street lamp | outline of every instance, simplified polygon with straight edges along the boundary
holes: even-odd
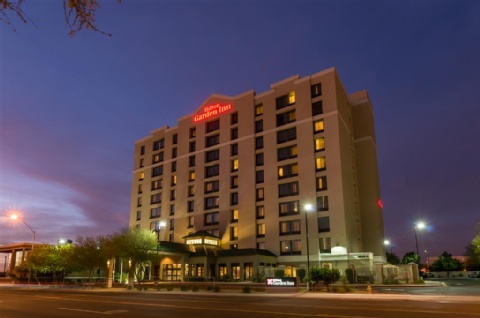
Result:
[[[393,249],[394,247],[389,240],[384,240],[384,245],[386,246],[390,246],[390,254],[393,254]]]
[[[35,241],[35,239],[36,233],[26,221],[22,218],[20,220],[31,230],[32,234],[32,245],[31,249],[33,252]],[[19,218],[17,214],[12,214],[10,217],[10,219],[14,220],[18,220]],[[29,273],[28,280],[28,284],[30,284],[31,274],[31,268],[29,265]]]
[[[164,221],[159,221],[156,226],[155,231],[157,235],[157,252],[158,268],[158,272],[156,273],[159,280],[160,276],[160,273],[161,267],[159,255],[160,243],[160,231],[162,227],[166,227],[166,222]]]
[[[429,256],[427,255],[429,255],[427,250],[423,251],[427,254],[426,264],[426,268],[428,272],[429,270]]]
[[[305,220],[306,231],[307,255],[307,278],[308,276],[307,283],[307,291],[309,291],[310,273],[310,258],[309,241],[308,222],[308,218],[307,216],[308,212],[312,211],[313,210],[313,206],[310,204],[305,204],[304,208]]]
[[[417,233],[417,229],[421,230],[426,227],[424,222],[418,222],[414,227],[415,239],[416,247],[416,251],[418,259],[418,263],[420,262],[420,258],[418,246]]]

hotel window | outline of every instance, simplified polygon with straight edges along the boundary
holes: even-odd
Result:
[[[289,94],[282,96],[276,99],[276,108],[277,110],[287,106],[293,105],[295,102],[295,91],[291,91]]]
[[[279,235],[286,235],[299,234],[301,233],[300,224],[300,220],[293,220],[289,221],[284,221],[279,223],[280,231]]]
[[[258,170],[260,171],[256,171],[256,181],[257,185],[259,183],[263,183],[264,181],[264,170]]]
[[[232,128],[231,131],[231,140],[234,140],[238,138],[238,128]]]
[[[230,194],[230,205],[238,205],[238,193],[236,192]]]
[[[177,177],[176,175],[172,175],[171,178],[171,186],[175,186],[177,182]]]
[[[280,161],[297,157],[297,146],[295,145],[290,146],[277,149],[277,157],[278,161]]]
[[[140,155],[144,155],[145,153],[145,146],[141,146],[140,149]]]
[[[288,240],[286,241],[281,241],[280,244],[280,254],[283,255],[297,255],[301,254],[301,241],[299,240]]]
[[[188,219],[188,228],[193,228],[194,226],[194,216],[189,216]]]
[[[329,196],[319,196],[321,197],[317,197],[317,211],[327,211],[329,210],[328,197]]]
[[[231,172],[233,172],[238,171],[239,167],[239,161],[238,159],[235,159],[231,160]]]
[[[260,188],[256,189],[256,201],[263,201],[264,199],[264,188]]]
[[[172,158],[176,158],[177,156],[177,148],[173,148],[172,151]]]
[[[137,211],[136,214],[136,218],[137,222],[139,220],[141,220],[141,211]]]
[[[160,227],[161,222],[160,221],[156,221],[154,222],[150,222],[150,230],[153,231],[157,232],[160,230],[161,226]],[[158,237],[158,233],[157,234],[157,239]]]
[[[206,178],[216,176],[220,175],[219,174],[219,165],[215,165],[213,166],[209,166],[205,168],[205,176]]]
[[[171,172],[176,172],[177,168],[177,164],[175,160],[174,162],[171,163]]]
[[[174,242],[174,234],[170,233],[168,239],[169,242]],[[173,230],[173,227],[171,227],[171,230]]]
[[[316,171],[321,171],[326,170],[326,158],[324,157],[317,157],[319,158],[315,158],[315,163]]]
[[[196,143],[197,142],[193,141],[189,143],[189,152],[194,152],[196,149]]]
[[[162,181],[160,178],[159,180],[155,180],[151,182],[151,190],[157,190],[162,188],[162,184],[161,186]]]
[[[238,176],[232,176],[231,179],[231,185],[230,187],[231,189],[238,188]]]
[[[156,151],[161,149],[164,148],[164,139],[160,139],[160,140],[154,142],[153,145],[153,151]]]
[[[189,171],[189,176],[188,181],[194,181],[195,179],[195,171],[191,170],[193,171]]]
[[[157,166],[152,169],[152,177],[154,177],[159,176],[163,174],[163,166]]]
[[[206,147],[210,147],[219,144],[219,134],[207,137],[206,138],[206,143],[205,141]]]
[[[204,193],[206,194],[214,192],[218,192],[219,190],[219,182],[220,181],[217,180],[213,181],[205,182],[205,188]]]
[[[321,151],[325,150],[325,140],[322,136],[321,138],[316,138],[315,141],[315,151]]]
[[[219,204],[219,197],[217,196],[213,196],[215,197],[208,197],[204,199],[205,201],[205,209],[207,209],[218,208]]]
[[[176,134],[175,133],[172,137],[172,144],[177,144],[178,142],[178,135]]]
[[[232,114],[231,115],[231,124],[233,125],[238,123],[238,113],[236,112]]]
[[[194,212],[194,201],[187,201],[187,212]]]
[[[143,184],[139,184],[138,187],[138,194],[144,193],[143,192]]]
[[[298,175],[298,164],[296,163],[292,164],[278,167],[278,179],[281,179],[296,176]]]
[[[312,116],[319,115],[319,114],[323,114],[323,102],[321,101],[317,101],[319,102],[312,103]]]
[[[144,178],[144,171],[140,171],[138,177],[139,175],[138,180],[143,180]]]
[[[291,111],[279,114],[276,115],[276,123],[277,127],[282,126],[295,121],[296,119],[295,110],[293,110]]]
[[[195,195],[195,186],[193,185],[189,185],[188,188],[188,196],[191,197]]]
[[[319,217],[318,220],[318,231],[319,233],[330,232],[330,224],[329,217],[327,216],[323,217]]]
[[[205,161],[206,163],[214,161],[219,160],[219,149],[215,149],[217,150],[207,151],[205,154]]]
[[[265,224],[263,223],[261,224],[257,224],[257,232],[256,234],[257,238],[264,237],[265,237]]]
[[[192,138],[196,137],[196,129],[197,128],[193,127],[191,128],[190,129],[189,135],[191,139]]]
[[[139,162],[139,166],[140,168],[144,167],[144,158],[141,158]]]
[[[171,201],[175,200],[176,194],[176,190],[174,189],[173,188],[170,192],[170,201]]]
[[[237,155],[238,153],[238,145],[236,142],[235,144],[231,144],[231,156]]]
[[[256,137],[255,143],[256,147],[256,149],[262,149],[264,147],[263,142],[263,136],[259,136],[261,137]]]
[[[159,193],[151,195],[151,204],[156,204],[161,203],[161,193]]]
[[[299,191],[299,186],[298,182],[292,182],[288,183],[280,184],[278,186],[279,197],[284,197],[289,196],[298,195]]]
[[[284,143],[296,139],[296,127],[292,127],[292,128],[280,131],[277,132],[277,144]]]
[[[253,279],[254,271],[253,263],[244,263],[244,280],[246,280],[248,281]]]
[[[204,225],[207,226],[211,225],[215,225],[219,224],[219,214],[218,212],[215,212],[211,213],[206,213],[204,216]]]
[[[263,120],[257,120],[259,121],[255,121],[255,132],[258,133],[263,131]]]
[[[174,215],[175,213],[175,204],[171,204],[170,207],[170,215]]]
[[[321,83],[319,83],[311,86],[311,98],[312,98],[323,95],[322,94],[322,90]]]
[[[263,205],[261,206],[256,206],[256,218],[259,219],[264,219],[265,217],[265,209]]]
[[[175,220],[174,219],[170,219],[169,222],[169,230],[174,230],[174,225],[175,221],[174,223]],[[173,241],[173,234],[170,234],[169,237],[169,241]]]
[[[255,116],[259,116],[263,114],[263,104],[258,104],[260,105],[256,105],[255,108]]]
[[[299,202],[298,200],[296,201],[292,201],[279,203],[279,216],[295,215],[300,214]]]
[[[233,226],[235,227],[230,227],[230,240],[237,240],[238,238],[238,227]]]
[[[323,132],[324,130],[324,123],[323,118],[322,120],[318,120],[314,122],[314,133],[316,133]]]
[[[142,205],[142,197],[138,197],[137,200],[137,207],[141,207]]]
[[[327,190],[327,178],[326,176],[322,176],[317,178],[317,191]]]
[[[193,155],[189,157],[189,167],[194,167],[195,165],[195,155]]]
[[[240,264],[236,263],[232,263],[231,267],[231,271],[233,280],[240,280],[241,278],[240,272],[241,274],[240,268]]]
[[[323,253],[331,253],[331,238],[329,237],[323,237],[322,239],[321,237],[319,241],[320,245],[320,252]]]
[[[265,242],[257,242],[256,245],[257,249],[265,249]]]
[[[231,220],[230,218],[231,223],[235,223],[238,222],[239,214],[239,213],[238,209],[235,209],[231,210]]]
[[[161,208],[159,207],[155,207],[157,208],[152,208],[150,211],[150,218],[157,218],[161,216]]]
[[[164,152],[159,152],[161,153],[154,154],[152,157],[152,163],[156,163],[161,162],[164,160]]]
[[[220,129],[220,121],[218,118],[217,120],[210,122],[206,123],[206,133],[207,133]]]
[[[256,155],[256,166],[263,166],[264,164],[264,155],[263,153],[259,153],[257,154]]]

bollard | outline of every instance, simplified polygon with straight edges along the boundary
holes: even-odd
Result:
[[[368,294],[372,294],[372,289],[371,285],[368,285],[367,288],[367,292]]]

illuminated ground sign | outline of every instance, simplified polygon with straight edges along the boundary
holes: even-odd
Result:
[[[217,104],[206,106],[203,108],[203,112],[196,114],[192,118],[194,122],[199,122],[219,115],[223,113],[225,113],[233,109],[233,108],[232,104],[226,104],[222,105],[218,103]]]
[[[266,287],[277,287],[281,288],[282,287],[297,288],[298,282],[297,284],[298,280],[296,277],[286,277],[282,278],[266,278]]]

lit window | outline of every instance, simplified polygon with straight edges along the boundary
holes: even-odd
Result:
[[[322,138],[319,138],[315,139],[315,151],[320,151],[325,150],[325,140],[322,136]]]
[[[256,218],[259,219],[264,219],[265,217],[265,209],[263,205],[261,206],[257,206],[256,209]]]
[[[317,171],[321,171],[326,169],[326,161],[325,157],[318,157],[320,158],[315,158],[315,163],[316,169]]]
[[[238,238],[238,227],[230,227],[230,240],[237,240]]]
[[[239,167],[239,160],[237,159],[233,159],[231,162],[231,169],[232,173],[234,171],[238,171]]]
[[[142,172],[139,172],[139,176],[138,180],[143,180],[144,178],[144,171],[140,171]]]
[[[324,121],[322,120],[318,120],[314,122],[314,132],[316,133],[325,131],[324,130]]]
[[[317,191],[326,190],[327,188],[327,178],[326,176],[322,176],[317,178]]]
[[[239,213],[238,209],[235,209],[231,210],[231,222],[233,223],[238,222],[239,214]]]
[[[190,171],[189,174],[189,181],[194,181],[195,179],[195,171]]]
[[[323,95],[322,94],[322,90],[321,83],[319,83],[311,86],[311,98],[312,98]]]
[[[263,223],[261,224],[257,224],[257,237],[265,237],[265,224]]]
[[[263,114],[263,104],[258,104],[260,105],[256,105],[255,108],[255,116],[259,116]]]
[[[256,190],[256,200],[259,201],[263,201],[264,199],[264,188],[259,188],[257,189]]]

